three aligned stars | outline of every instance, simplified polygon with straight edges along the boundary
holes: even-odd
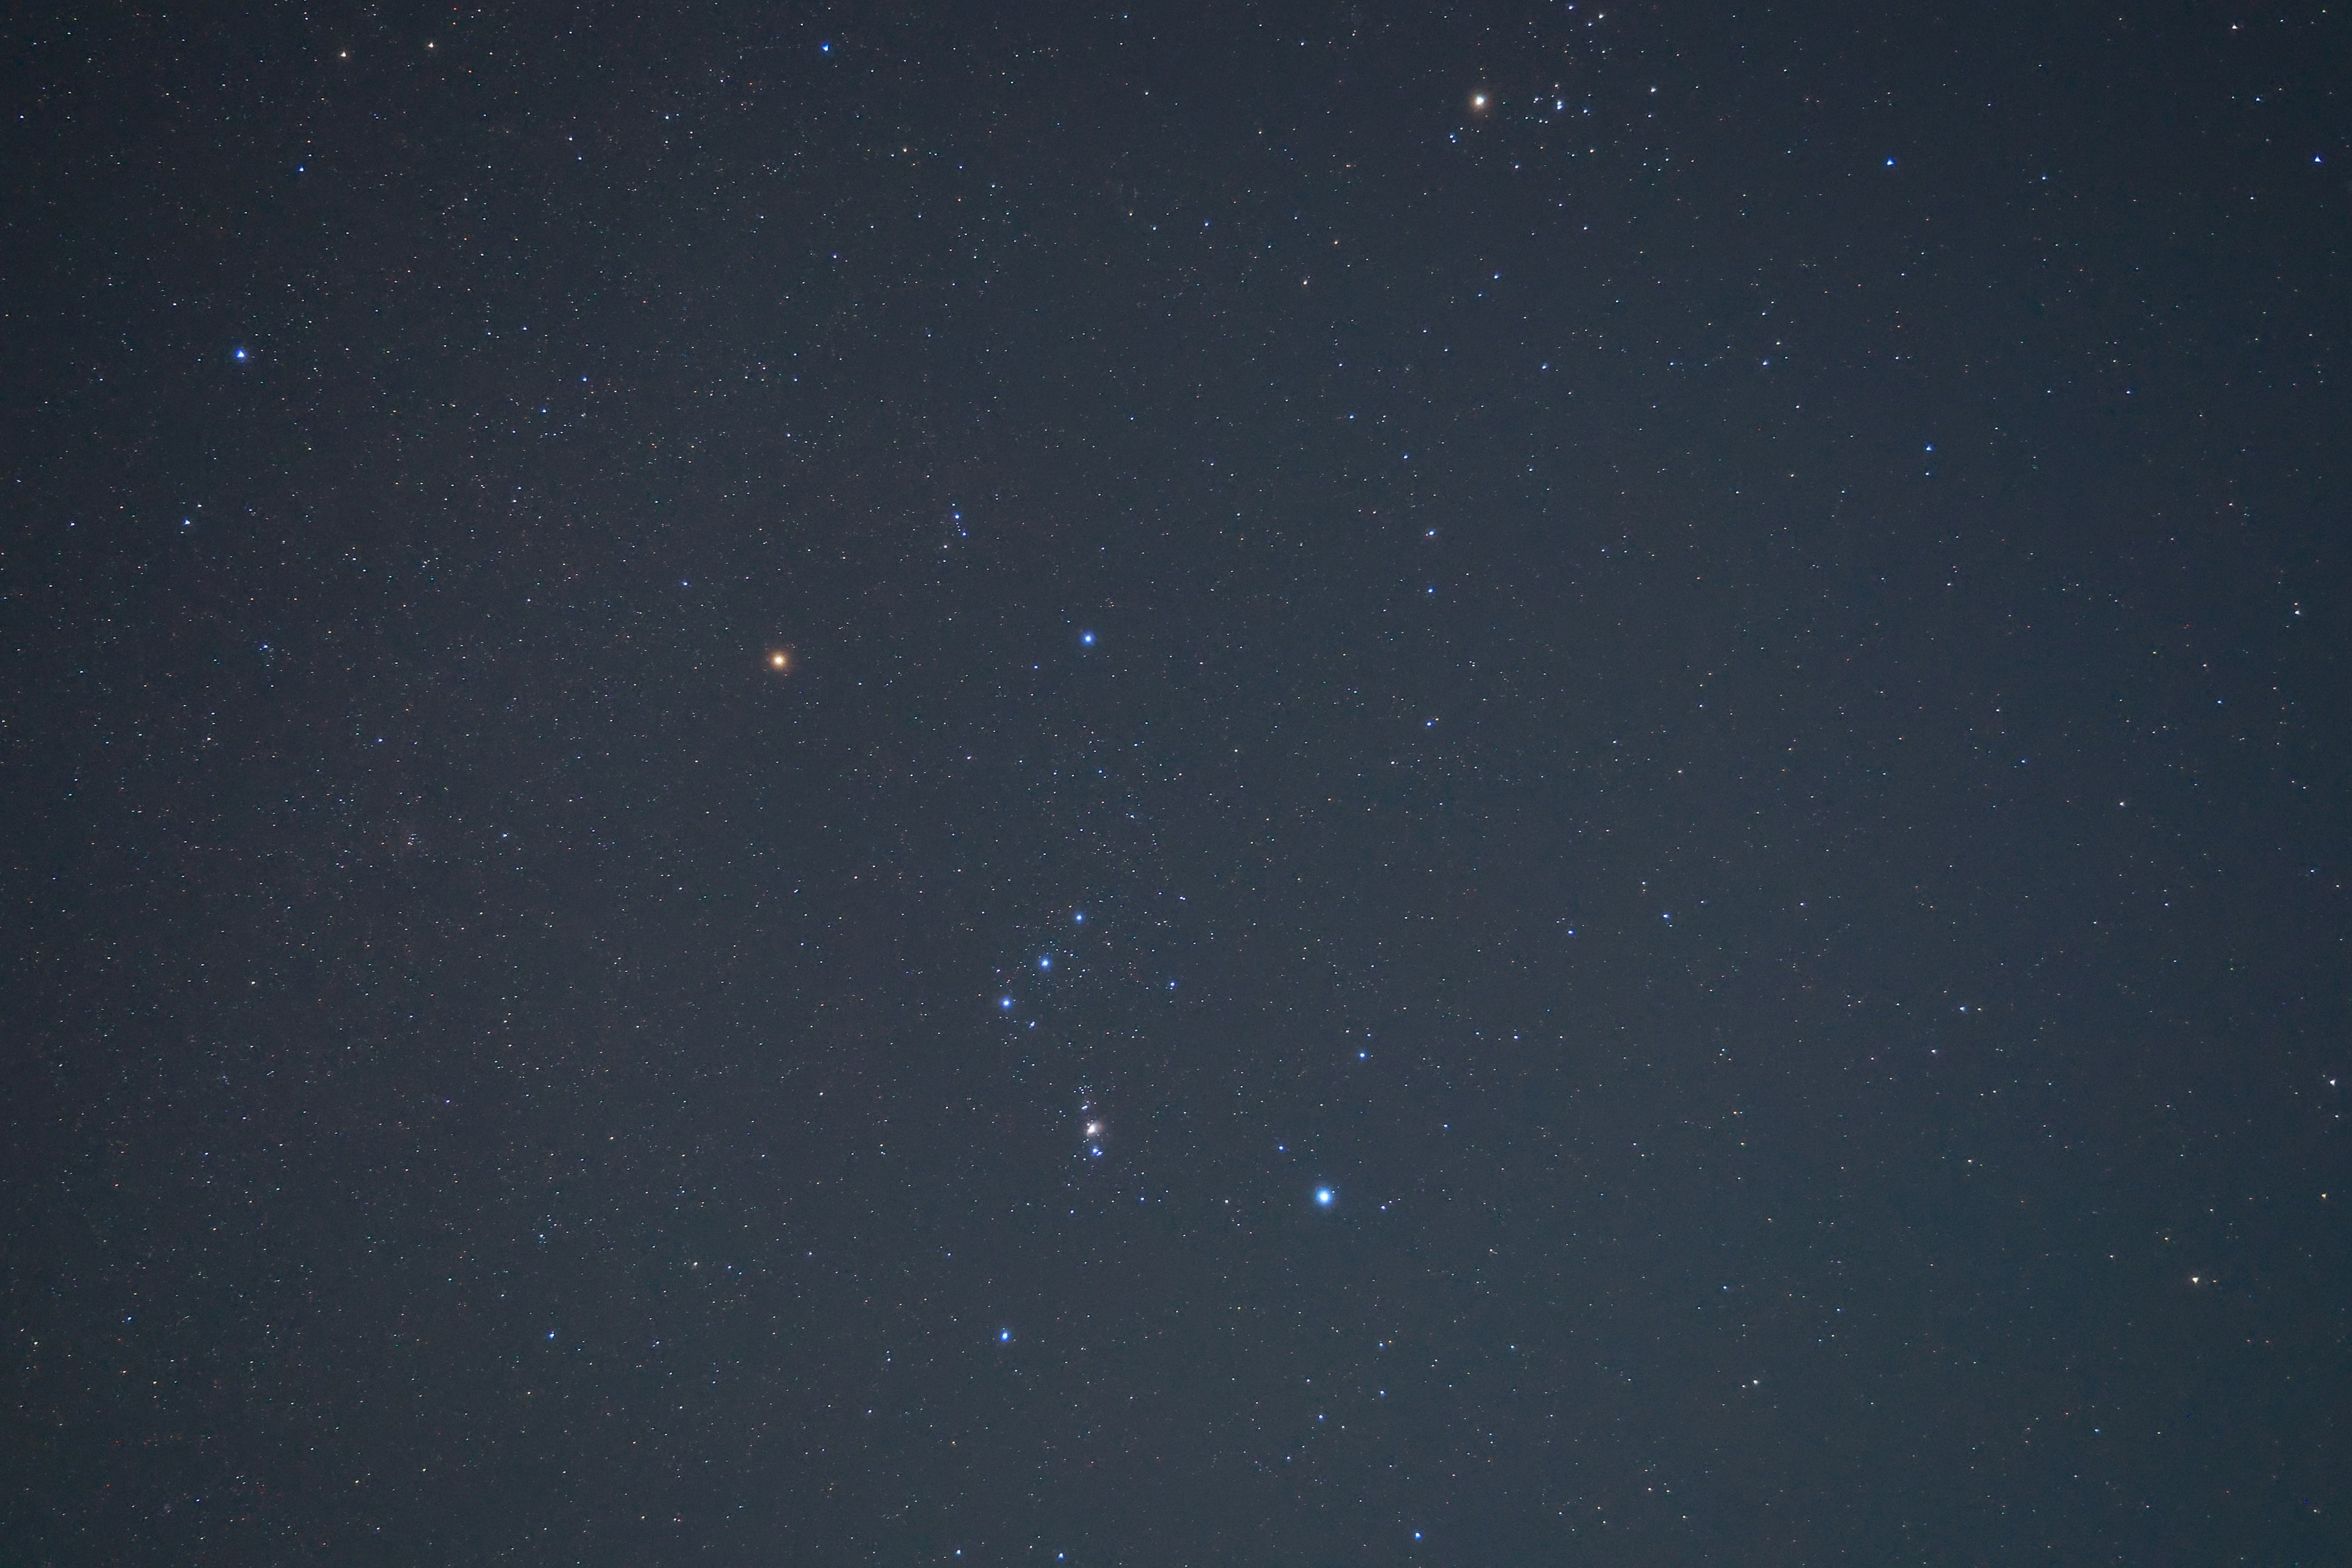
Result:
[[[1105,1125],[1097,1111],[1091,1089],[1081,1088],[1079,1113],[1083,1120],[1083,1135],[1089,1158],[1100,1158],[1103,1153],[1102,1141],[1105,1134]]]

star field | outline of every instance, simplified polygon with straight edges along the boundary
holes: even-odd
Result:
[[[7,21],[5,552],[6,1005],[0,1088],[0,1562],[755,1563],[2326,1563],[2352,1550],[2339,1427],[2351,1403],[2345,600],[2347,19],[2336,11],[1593,7],[895,8],[25,13]]]

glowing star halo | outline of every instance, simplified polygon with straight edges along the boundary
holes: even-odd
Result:
[[[796,662],[793,650],[788,647],[772,648],[767,656],[767,664],[771,670],[778,674],[790,674],[793,669]]]

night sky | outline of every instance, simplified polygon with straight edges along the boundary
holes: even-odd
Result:
[[[1287,6],[27,7],[0,36],[0,1564],[2337,1564],[2351,1556],[2352,581],[2352,16],[2321,5],[1372,5]]]

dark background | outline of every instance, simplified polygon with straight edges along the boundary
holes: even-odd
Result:
[[[139,8],[11,12],[0,82],[3,935],[0,939],[0,1563],[2325,1563],[2347,1557],[2347,17],[2339,5],[1619,6],[1562,6]]]

